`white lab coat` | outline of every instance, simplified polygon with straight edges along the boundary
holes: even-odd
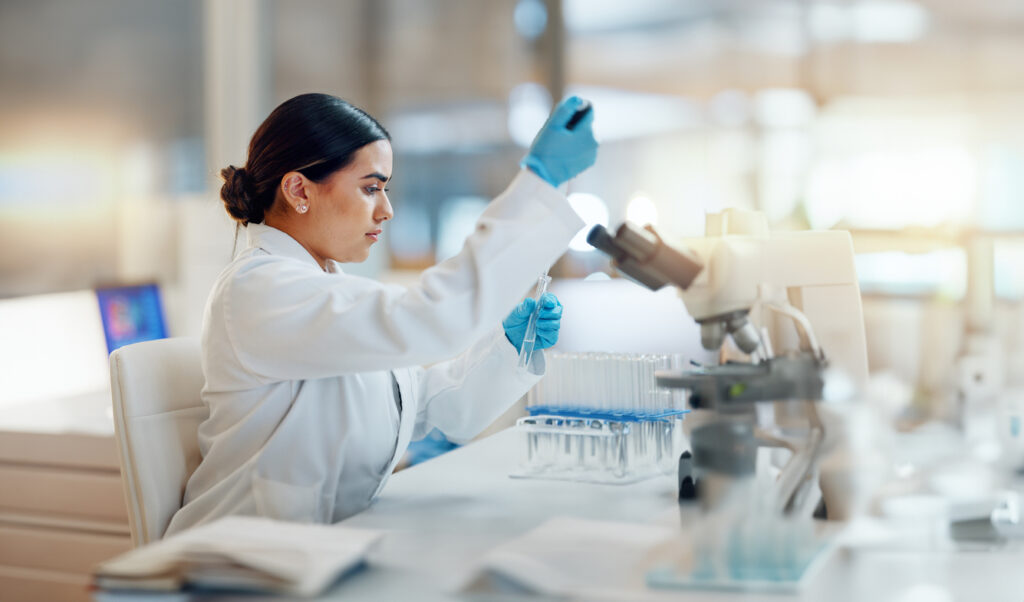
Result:
[[[202,336],[202,362],[206,383],[201,396],[210,413],[198,430],[203,459],[187,484],[183,507],[171,518],[168,534],[226,515],[256,515],[307,522],[337,522],[367,507],[380,491],[410,442],[436,427],[457,441],[471,438],[493,421],[541,377],[544,353],[536,353],[528,374],[516,370],[517,352],[507,341],[499,324],[541,273],[556,260],[583,225],[562,194],[530,172],[523,169],[505,192],[491,202],[458,255],[424,272],[416,285],[407,289],[344,273],[331,261],[326,273],[299,243],[283,232],[259,223],[247,226],[248,247],[221,274],[207,303]]]

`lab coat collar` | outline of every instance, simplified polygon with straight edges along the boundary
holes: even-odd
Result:
[[[248,248],[259,248],[273,255],[289,257],[307,263],[320,270],[320,265],[301,244],[285,232],[262,223],[249,223],[246,228],[246,232]],[[339,265],[336,261],[328,259],[326,263],[326,271],[332,273],[343,273]]]

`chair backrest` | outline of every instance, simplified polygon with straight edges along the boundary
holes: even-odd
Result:
[[[131,344],[115,350],[110,356],[114,424],[133,545],[138,546],[161,538],[173,514],[180,508],[186,483],[199,462],[198,427],[208,413],[199,396],[204,382],[201,366],[199,342],[192,338],[171,338]]]

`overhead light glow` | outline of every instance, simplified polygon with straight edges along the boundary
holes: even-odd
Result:
[[[676,131],[693,130],[703,127],[705,119],[705,109],[702,103],[695,99],[675,95],[644,93],[593,86],[574,86],[568,86],[567,93],[591,100],[596,112],[593,127],[595,137],[602,142],[614,140],[642,138],[648,136],[657,136]]]
[[[974,207],[978,185],[978,171],[974,159],[966,148],[958,147],[939,147],[910,150],[876,151],[846,158],[823,161],[812,170],[808,186],[808,216],[814,228],[829,227],[842,217],[853,226],[867,228],[897,229],[909,226],[934,227],[946,222],[966,223]]]
[[[647,225],[657,225],[658,215],[657,207],[652,200],[645,196],[637,194],[629,202],[627,206],[626,215],[627,220],[642,226]]]
[[[570,249],[577,251],[592,251],[595,249],[586,242],[587,233],[596,225],[608,226],[609,213],[606,203],[595,195],[587,193],[572,193],[567,197],[570,205],[585,223],[585,227],[573,238],[569,245]]]

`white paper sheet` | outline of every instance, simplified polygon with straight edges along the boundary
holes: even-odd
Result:
[[[527,590],[550,596],[577,596],[592,592],[607,595],[611,592],[642,589],[646,572],[654,562],[658,551],[680,536],[679,530],[670,526],[589,520],[569,517],[556,517],[523,535],[494,548],[484,556],[479,567],[465,587],[469,588],[489,573],[516,584]]]

